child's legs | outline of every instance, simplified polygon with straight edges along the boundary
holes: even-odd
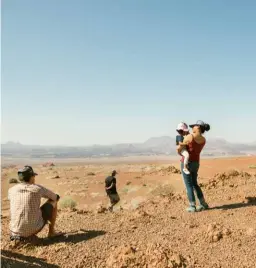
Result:
[[[188,151],[184,148],[181,152],[181,155],[184,156],[184,166],[187,168],[189,160],[189,155]]]

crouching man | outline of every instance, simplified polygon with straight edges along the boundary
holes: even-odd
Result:
[[[113,208],[120,200],[120,198],[117,192],[116,185],[116,178],[117,172],[114,170],[112,173],[112,175],[107,177],[105,180],[105,189],[108,196],[110,200],[111,206],[110,204],[109,211],[113,212]]]
[[[11,240],[16,240],[23,241],[30,238],[34,236],[41,231],[46,224],[49,223],[49,228],[48,237],[53,237],[58,236],[63,234],[61,233],[57,233],[54,228],[57,214],[57,203],[60,197],[56,194],[40,185],[35,184],[35,176],[39,174],[34,172],[32,167],[26,165],[23,169],[18,171],[20,183],[9,189],[8,196],[9,201],[10,199],[10,222]],[[46,198],[48,199],[40,208],[41,198]]]

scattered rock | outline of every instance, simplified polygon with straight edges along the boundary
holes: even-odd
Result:
[[[96,213],[101,214],[101,213],[105,213],[109,210],[107,208],[101,205],[99,205],[96,209]]]
[[[248,228],[246,232],[247,235],[252,236],[256,235],[256,229],[252,228]]]
[[[209,224],[206,233],[206,237],[209,242],[217,242],[221,239],[226,236],[228,236],[232,233],[231,232],[229,229],[225,228],[224,229],[221,225],[214,223],[213,224]]]
[[[92,172],[88,172],[87,175],[88,176],[95,176],[96,174]]]

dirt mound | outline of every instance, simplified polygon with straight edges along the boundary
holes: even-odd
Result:
[[[219,186],[223,186],[228,185],[231,187],[237,187],[237,185],[231,183],[232,180],[238,178],[244,179],[247,180],[253,177],[253,175],[249,173],[241,171],[233,170],[229,170],[231,171],[220,173],[216,173],[213,178],[211,178],[207,183],[203,183],[199,184],[203,187],[206,187],[207,189],[211,189],[215,188]],[[244,181],[243,179],[242,181]]]
[[[242,171],[234,170],[229,170],[231,171],[220,173],[216,173],[214,177],[214,179],[221,181],[223,181],[231,179],[237,177],[239,177],[247,179],[251,178],[252,175],[250,173]]]
[[[181,174],[181,171],[174,166],[171,165],[167,167],[161,167],[163,166],[157,167],[152,167],[146,170],[147,169],[144,169],[143,174],[143,175],[147,174],[154,175],[158,174],[157,175],[165,176],[173,174]]]
[[[52,162],[45,162],[47,163],[43,163],[42,166],[43,167],[52,167],[56,165]]]
[[[136,267],[146,267],[151,268],[155,267],[164,268],[171,267],[169,268],[188,267],[192,267],[192,261],[183,257],[183,256],[174,252],[170,247],[157,244],[151,244],[141,245],[136,244],[130,245],[123,246],[116,248],[112,248],[112,253],[107,260],[106,267],[110,268],[131,267],[131,268]]]
[[[170,166],[165,169],[162,169],[162,171],[167,173],[170,174],[170,173],[173,174],[181,174],[181,171],[175,167],[174,166]]]

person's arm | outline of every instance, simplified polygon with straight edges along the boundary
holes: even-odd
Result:
[[[111,189],[113,186],[114,184],[113,181],[109,187],[105,187],[107,191],[108,190]]]
[[[50,190],[40,185],[38,185],[40,188],[41,195],[44,199],[45,198],[55,201],[58,201],[60,197],[60,196],[56,194]]]
[[[183,150],[183,147],[190,143],[192,140],[193,139],[192,134],[188,134],[190,135],[185,136],[183,141],[181,145],[180,143],[177,147],[177,151],[180,155],[182,148]]]

